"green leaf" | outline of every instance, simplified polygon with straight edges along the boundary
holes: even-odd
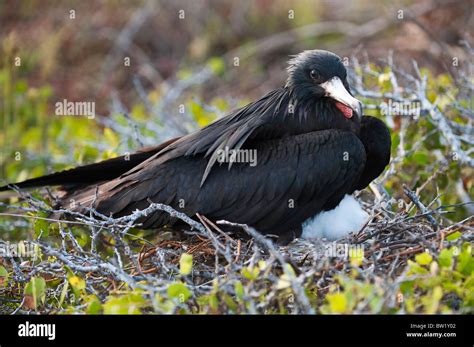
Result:
[[[237,304],[232,297],[225,293],[223,293],[222,296],[222,298],[225,303],[230,310],[235,312],[237,310],[238,306]]]
[[[192,271],[193,261],[193,257],[192,255],[187,253],[183,253],[180,258],[180,271],[181,275],[187,275],[191,273]]]
[[[405,294],[410,293],[412,293],[414,289],[414,281],[405,281],[400,284],[400,289],[401,293]]]
[[[191,293],[189,289],[188,289],[186,285],[180,282],[176,282],[168,286],[167,292],[169,297],[171,298],[175,298],[179,299],[180,302],[184,302],[191,297]]]
[[[86,288],[86,285],[85,280],[80,277],[75,275],[76,276],[71,276],[68,280],[72,287],[78,290],[81,290]]]
[[[141,313],[140,309],[146,304],[145,300],[141,294],[135,293],[131,293],[119,297],[113,296],[108,298],[108,299],[103,306],[104,314],[139,314]]]
[[[458,231],[455,232],[446,237],[446,240],[449,241],[453,241],[457,239],[462,236],[462,233]]]
[[[408,274],[408,275],[415,274],[426,274],[430,272],[426,269],[427,268],[421,266],[417,263],[414,262],[410,260],[408,260],[409,269]]]
[[[440,253],[438,257],[438,262],[441,268],[442,267],[449,267],[452,265],[453,251],[445,248]]]
[[[36,216],[40,218],[35,219],[34,224],[35,237],[37,237],[41,234],[44,238],[49,236],[49,222],[44,219],[40,219],[42,218],[46,218],[49,214],[45,212],[38,212]]]
[[[1,266],[0,267],[0,286],[6,286],[6,285],[8,281],[8,272],[5,267]]]
[[[345,295],[341,293],[335,293],[331,294],[326,295],[327,302],[328,301],[330,306],[331,312],[336,313],[343,313],[346,311],[347,305],[347,299]]]
[[[24,294],[32,297],[35,309],[41,304],[39,303],[44,303],[46,290],[46,284],[45,280],[41,277],[32,277],[29,282],[25,287],[24,292]]]
[[[431,262],[433,258],[432,257],[429,253],[425,252],[422,253],[415,256],[415,258],[416,262],[421,265],[429,265]]]
[[[209,305],[212,310],[217,311],[219,307],[219,300],[216,294],[211,294],[209,297]]]
[[[459,254],[458,259],[457,270],[463,274],[466,275],[470,275],[474,273],[474,259],[472,256],[472,247],[471,245],[467,243],[463,245],[463,249],[461,253]]]
[[[236,281],[234,284],[234,288],[237,298],[242,299],[243,299],[244,293],[244,288],[241,282],[240,281]]]
[[[61,292],[59,304],[59,307],[61,307],[65,299],[65,297],[67,293],[69,286],[69,282],[67,281],[64,282],[63,288]]]
[[[250,280],[256,280],[258,277],[260,270],[256,267],[243,267],[241,271],[241,275],[246,278]]]
[[[101,313],[102,309],[102,305],[99,299],[94,295],[90,295],[87,300],[88,302],[86,310],[87,315],[88,314],[97,314]]]

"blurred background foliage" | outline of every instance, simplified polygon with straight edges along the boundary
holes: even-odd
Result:
[[[214,57],[225,58],[225,70],[219,78],[196,90],[200,96],[211,98],[216,96],[256,97],[280,84],[285,77],[284,69],[288,55],[307,49],[319,48],[331,50],[342,56],[348,56],[361,49],[367,51],[373,59],[386,58],[389,48],[401,53],[396,62],[402,67],[410,67],[410,59],[416,59],[436,74],[446,70],[452,56],[466,58],[458,42],[467,39],[468,28],[472,26],[472,3],[464,1],[376,1],[318,1],[308,0],[290,1],[246,0],[237,2],[229,1],[97,1],[86,3],[74,1],[30,1],[4,1],[0,4],[1,36],[4,50],[10,55],[3,55],[3,64],[11,66],[11,56],[22,57],[22,67],[16,70],[16,78],[26,78],[31,87],[41,87],[47,84],[53,88],[55,99],[92,99],[97,103],[98,113],[108,113],[110,94],[116,89],[126,105],[132,105],[137,96],[134,92],[133,77],[138,75],[147,90],[163,91],[163,82],[195,66],[204,64]],[[351,30],[346,24],[367,25],[363,31]],[[239,68],[232,67],[232,59],[237,55],[241,59]],[[122,59],[127,56],[132,60],[129,67],[124,66]],[[184,19],[179,18],[179,10],[184,10]],[[407,11],[400,20],[399,10]],[[413,20],[413,13],[421,14]],[[70,11],[75,11],[73,20]]]

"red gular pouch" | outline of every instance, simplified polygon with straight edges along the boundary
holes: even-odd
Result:
[[[339,102],[336,102],[336,107],[343,113],[345,117],[349,119],[352,118],[353,114],[353,110],[349,107]]]

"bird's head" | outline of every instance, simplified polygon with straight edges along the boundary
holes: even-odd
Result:
[[[353,97],[346,79],[347,72],[339,56],[330,52],[322,50],[307,50],[295,56],[289,61],[288,75],[286,86],[292,88],[299,99],[311,99],[316,98],[322,101],[330,99],[334,106],[338,108],[347,119],[352,119],[355,113],[357,120],[362,116],[362,105],[360,101]]]

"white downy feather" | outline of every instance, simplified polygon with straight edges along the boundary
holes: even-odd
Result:
[[[328,240],[335,240],[343,237],[352,232],[358,232],[367,221],[369,216],[362,208],[356,199],[350,195],[346,195],[344,198],[336,208],[332,210],[322,212],[315,216],[306,220],[303,224],[302,238],[309,239],[320,238],[324,238]]]

